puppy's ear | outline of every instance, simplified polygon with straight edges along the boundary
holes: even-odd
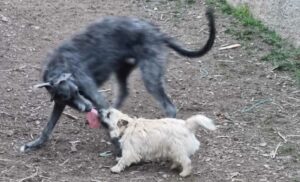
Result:
[[[61,75],[55,83],[55,85],[57,85],[64,81],[68,80],[72,75],[71,73],[65,73]]]
[[[124,126],[127,127],[127,126],[129,122],[126,120],[122,119],[118,121],[117,126],[120,128]]]

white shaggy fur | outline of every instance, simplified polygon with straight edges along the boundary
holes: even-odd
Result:
[[[117,173],[121,172],[126,166],[130,166],[132,163],[136,163],[142,161],[150,161],[164,159],[171,160],[172,164],[171,169],[182,167],[182,170],[180,176],[184,177],[190,175],[192,169],[190,157],[192,155],[199,149],[200,143],[196,138],[194,134],[199,125],[200,125],[210,130],[215,130],[216,128],[212,120],[202,115],[196,115],[191,117],[185,121],[183,120],[171,118],[157,119],[132,118],[115,109],[111,108],[111,109],[103,111],[103,122],[109,126],[110,132],[110,138],[119,137],[122,150],[122,157],[119,159],[117,164],[111,168],[111,171]]]

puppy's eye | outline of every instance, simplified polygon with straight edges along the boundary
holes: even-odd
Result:
[[[110,117],[110,113],[111,115],[110,111],[109,114],[108,112],[106,117],[109,119]]]

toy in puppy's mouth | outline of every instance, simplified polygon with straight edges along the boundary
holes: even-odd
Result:
[[[100,128],[100,122],[97,110],[93,108],[91,111],[86,114],[86,116],[87,122],[90,128]]]

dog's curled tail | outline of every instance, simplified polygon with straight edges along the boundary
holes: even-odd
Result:
[[[198,127],[201,126],[207,129],[212,130],[216,130],[216,127],[213,121],[205,116],[203,115],[197,115],[193,116],[187,119],[186,122],[187,127],[193,132],[195,132]]]
[[[165,37],[164,43],[165,42],[167,46],[174,50],[181,55],[184,56],[192,58],[200,57],[206,54],[212,47],[213,46],[216,35],[215,23],[214,12],[212,8],[208,8],[206,11],[206,16],[208,20],[209,30],[209,38],[206,43],[201,49],[194,51],[189,50],[185,49],[181,46],[173,39],[169,37]]]

